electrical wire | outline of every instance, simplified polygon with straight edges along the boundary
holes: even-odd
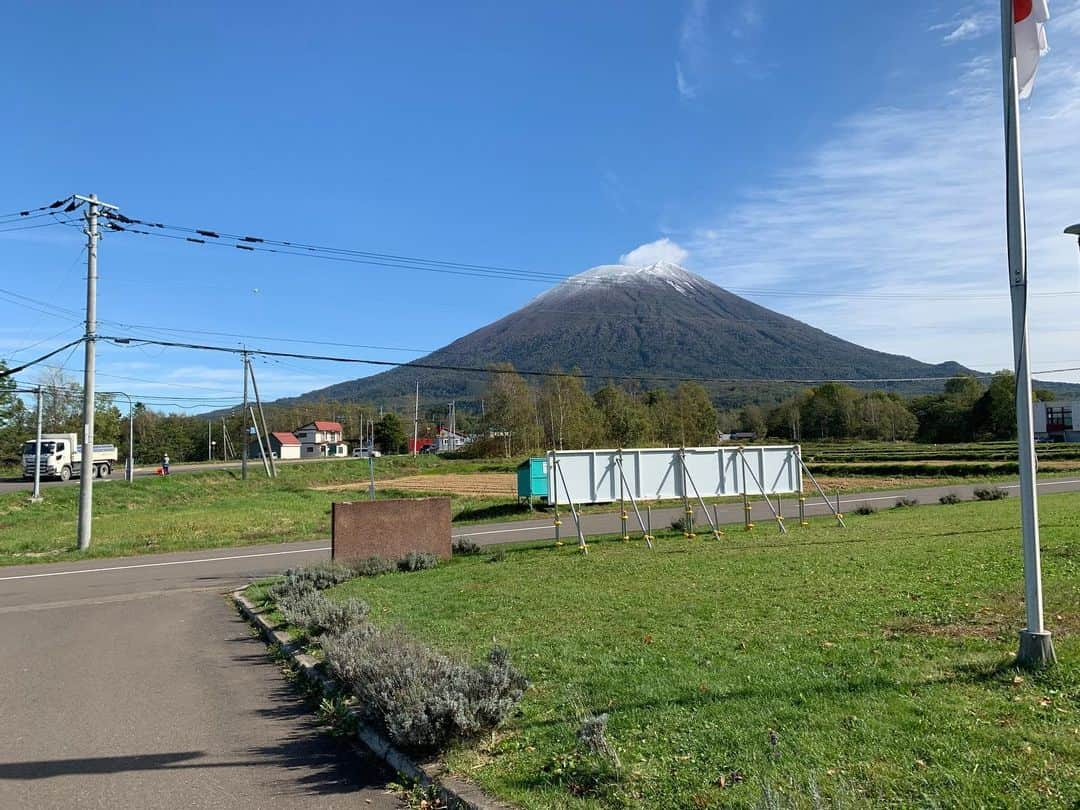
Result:
[[[404,362],[394,360],[306,354],[262,349],[226,347],[201,344],[144,339],[127,336],[101,336],[97,339],[123,346],[140,344],[233,354],[339,363],[449,371],[484,374],[515,374],[523,377],[588,379],[595,380],[634,380],[654,382],[749,383],[779,383],[813,385],[831,382],[857,384],[923,382],[941,382],[951,379],[956,375],[913,377],[840,379],[834,378],[803,379],[795,378],[726,378],[695,376],[628,375],[624,374],[542,371],[492,367],[482,367],[414,361]],[[991,379],[993,374],[971,375],[975,379]]]
[[[37,207],[17,211],[4,214],[0,214],[0,219],[27,217],[38,212],[49,211],[55,211],[68,204],[75,202],[73,194],[69,196],[51,203]]]
[[[211,245],[248,251],[312,257],[328,260],[403,270],[444,273],[456,275],[547,283],[565,283],[584,286],[611,284],[610,279],[586,278],[491,264],[470,263],[354,249],[324,246],[303,242],[235,234],[218,229],[188,227],[128,217],[118,212],[106,211],[101,214],[107,220],[105,227],[113,230],[175,240],[204,246]],[[741,295],[791,297],[839,298],[862,301],[926,301],[926,296],[915,293],[785,290],[731,287],[726,290]],[[1006,295],[970,293],[951,296],[934,295],[936,299],[946,297],[967,301],[1004,299]],[[1040,296],[1079,295],[1080,291],[1067,290],[1034,294]],[[144,228],[132,227],[141,224]]]
[[[54,356],[67,349],[76,347],[83,342],[85,338],[81,337],[76,340],[66,344],[46,354],[36,358],[21,365],[8,369],[0,369],[0,379],[8,377],[40,363]]]

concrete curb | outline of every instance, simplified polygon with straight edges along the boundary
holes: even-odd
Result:
[[[394,747],[391,742],[369,727],[361,724],[358,710],[352,709],[358,723],[356,736],[358,741],[397,772],[424,786],[436,788],[440,798],[450,810],[515,810],[513,806],[493,800],[476,787],[446,774],[443,764],[437,761],[418,763]],[[267,642],[279,646],[306,679],[318,685],[325,695],[346,691],[334,678],[320,671],[316,659],[300,651],[300,646],[285,633],[276,629],[243,594],[244,588],[232,593],[234,601],[242,615],[256,627]]]

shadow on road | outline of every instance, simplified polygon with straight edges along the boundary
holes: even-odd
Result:
[[[203,764],[180,764],[205,756],[204,751],[186,751],[168,753],[35,761],[8,763],[0,763],[0,779],[35,780],[70,775],[109,774],[130,771],[169,769],[179,767],[208,767]],[[236,763],[221,763],[217,765],[232,765]]]

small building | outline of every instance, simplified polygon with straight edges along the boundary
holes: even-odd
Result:
[[[1033,426],[1034,438],[1038,441],[1071,442],[1080,442],[1080,426],[1074,428],[1074,414],[1080,415],[1080,401],[1054,401],[1050,402],[1033,402]]]
[[[348,445],[342,441],[342,427],[340,423],[329,421],[317,421],[307,424],[295,430],[294,434],[300,443],[300,458],[329,457],[348,457]]]
[[[299,440],[294,434],[286,432],[272,432],[269,437],[269,443],[272,456],[277,459],[301,459],[301,444]],[[257,459],[262,458],[262,450],[257,440],[249,442],[249,457]]]
[[[435,442],[435,452],[441,454],[455,452],[471,441],[469,437],[463,434],[444,428],[440,428],[437,434]]]
[[[434,447],[436,443],[434,439],[430,438],[420,437],[415,440],[409,436],[408,441],[408,453],[411,454],[424,452],[424,449],[428,447]]]
[[[519,500],[527,500],[531,507],[534,497],[546,501],[549,495],[548,472],[548,463],[545,457],[528,458],[517,466],[517,493]]]

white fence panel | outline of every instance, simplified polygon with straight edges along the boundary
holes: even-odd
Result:
[[[560,451],[548,454],[549,500],[564,503],[605,503],[619,500],[621,487],[636,500],[646,501],[695,497],[695,489],[702,497],[733,496],[746,492],[756,494],[761,487],[768,494],[802,492],[802,477],[797,446],[781,446],[666,448],[625,449],[621,451],[623,482],[617,465],[620,451],[610,449],[596,450]]]

